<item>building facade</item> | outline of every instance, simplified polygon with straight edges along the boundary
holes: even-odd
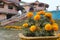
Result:
[[[48,4],[44,3],[42,3],[37,0],[37,1],[31,3],[27,3],[25,4],[24,2],[24,5],[21,5],[24,7],[27,12],[28,12],[31,7],[35,8],[34,9],[34,11],[42,10],[46,10],[49,6]]]
[[[8,19],[17,14],[18,14],[18,9],[20,0],[0,0],[0,20]]]

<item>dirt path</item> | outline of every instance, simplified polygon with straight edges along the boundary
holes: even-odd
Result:
[[[20,31],[14,30],[8,30],[0,28],[0,40],[19,40],[18,33],[19,35]]]

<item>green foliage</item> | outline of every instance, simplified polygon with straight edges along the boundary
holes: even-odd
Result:
[[[28,27],[27,28],[23,28],[23,34],[26,36],[33,36],[31,37],[38,36],[54,36],[54,30],[45,30],[45,26],[46,24],[51,24],[51,22],[49,18],[44,16],[45,15],[40,15],[41,18],[38,20],[34,20],[34,17],[30,18],[29,18],[24,22],[27,23],[28,23]],[[30,29],[30,28],[33,24],[34,25],[38,28],[36,28],[38,30],[33,29],[35,28],[33,27],[32,30],[35,30],[35,31],[32,32]],[[49,26],[51,25],[47,25]],[[38,17],[37,16],[37,18],[38,18]]]

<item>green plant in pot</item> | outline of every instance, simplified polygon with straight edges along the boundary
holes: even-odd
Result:
[[[57,39],[58,37],[54,35],[55,31],[57,31],[58,30],[58,24],[52,19],[52,14],[48,12],[45,12],[45,11],[39,11],[39,12],[38,11],[36,15],[33,15],[33,12],[29,12],[29,13],[27,13],[27,17],[28,18],[27,21],[22,26],[23,27],[21,36],[23,33],[24,37],[20,36],[22,38],[22,40],[48,40],[49,39],[49,40],[54,40]],[[51,39],[51,37],[53,38]],[[24,39],[25,38],[25,39]],[[50,38],[50,39],[49,38]]]

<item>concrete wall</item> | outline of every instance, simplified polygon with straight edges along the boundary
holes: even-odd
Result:
[[[6,15],[4,14],[0,14],[0,20],[6,19]]]
[[[14,5],[13,8],[14,9],[8,9],[8,5],[6,4],[4,4],[4,8],[0,8],[0,13],[6,13],[17,14],[18,12],[15,7]]]
[[[15,7],[14,5],[13,8],[14,9],[8,9],[8,4],[4,4],[4,8],[0,8],[0,20],[6,19],[7,18],[6,14],[12,14],[13,15],[18,13],[18,12]]]
[[[10,1],[17,3],[20,1],[18,0],[7,0]]]
[[[44,7],[33,6],[35,7],[34,10],[35,11],[41,10],[45,10],[47,8],[43,6]],[[30,6],[24,6],[25,10],[28,12],[30,8]]]
[[[26,6],[24,7],[27,12],[29,11],[30,7],[28,6]]]

